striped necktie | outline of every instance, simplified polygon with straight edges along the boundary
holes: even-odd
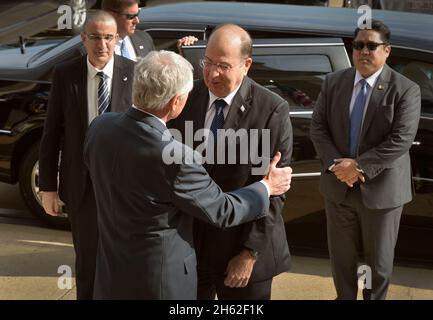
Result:
[[[98,95],[98,114],[100,115],[109,110],[108,110],[110,102],[109,95],[107,80],[107,77],[102,71],[97,73],[98,78],[99,76]]]
[[[355,100],[350,119],[350,139],[349,143],[350,151],[350,158],[356,158],[357,154],[362,123],[367,96],[368,90],[368,85],[367,80],[363,79],[359,82],[361,85],[361,89],[357,96]]]

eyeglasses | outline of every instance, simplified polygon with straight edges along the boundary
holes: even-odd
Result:
[[[366,46],[369,51],[374,51],[381,45],[387,45],[389,44],[385,42],[381,43],[369,42],[365,43],[361,41],[353,41],[352,45],[354,50],[363,50]]]
[[[123,13],[111,10],[113,12],[117,13],[117,14],[125,16],[126,19],[128,20],[132,20],[139,16],[140,10],[136,13],[135,14]]]
[[[218,73],[226,73],[233,69],[234,67],[227,64],[221,63],[214,63],[205,58],[206,59],[200,59],[200,66],[203,68],[208,68],[215,67]],[[243,63],[239,65],[240,67]]]
[[[115,35],[109,34],[102,35],[96,34],[88,34],[87,36],[90,40],[94,41],[99,40],[97,41],[104,40],[108,42],[111,42],[115,37]]]

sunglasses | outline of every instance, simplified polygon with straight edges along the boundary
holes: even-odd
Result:
[[[126,19],[128,20],[132,20],[139,16],[140,10],[137,13],[133,14],[123,13],[115,11],[112,11],[120,15],[125,16]]]
[[[389,45],[386,42],[382,43],[369,42],[365,43],[361,41],[353,41],[352,45],[354,50],[363,50],[366,46],[369,51],[374,51],[381,45]]]

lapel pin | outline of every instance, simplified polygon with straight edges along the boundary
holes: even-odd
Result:
[[[245,111],[245,107],[242,105],[240,108],[240,109],[243,113]]]
[[[123,81],[127,81],[128,77],[127,79],[126,75],[123,79]]]
[[[378,86],[378,90],[384,90],[384,86],[380,84]]]
[[[144,48],[141,44],[139,47],[140,49],[144,49]]]

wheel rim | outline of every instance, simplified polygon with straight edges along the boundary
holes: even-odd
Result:
[[[38,162],[37,160],[35,164],[33,167],[31,174],[31,187],[33,194],[34,197],[37,201],[42,208],[42,206],[41,193],[38,185],[39,173],[39,167]]]
[[[39,162],[37,161],[36,160],[35,164],[32,169],[31,176],[31,187],[33,194],[34,197],[37,201],[39,205],[40,205],[43,209],[41,192],[39,188]],[[67,214],[63,209],[63,204],[61,201],[61,209],[59,215],[56,217],[60,217],[67,218]]]

